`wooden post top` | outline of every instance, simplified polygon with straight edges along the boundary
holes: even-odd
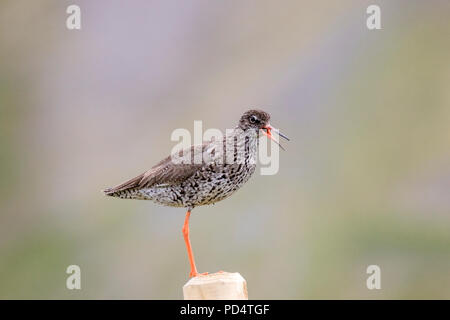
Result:
[[[206,275],[200,275],[189,280],[183,287],[184,300],[248,300],[247,285],[245,279],[238,273],[220,272]]]

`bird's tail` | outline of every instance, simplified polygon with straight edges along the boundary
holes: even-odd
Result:
[[[114,188],[107,188],[102,190],[101,191],[107,196],[115,196],[116,192],[115,193]]]

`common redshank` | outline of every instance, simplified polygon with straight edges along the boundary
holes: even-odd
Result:
[[[109,196],[126,199],[152,200],[162,205],[187,208],[187,212],[182,230],[186,246],[191,269],[190,278],[198,275],[189,236],[189,218],[194,207],[215,203],[228,197],[241,187],[251,176],[255,172],[259,133],[261,132],[280,145],[271,133],[274,132],[287,140],[290,140],[277,129],[273,128],[269,123],[270,115],[262,110],[249,110],[242,115],[237,126],[219,139],[212,139],[202,144],[185,149],[164,159],[147,171],[115,187],[105,189],[104,193]]]

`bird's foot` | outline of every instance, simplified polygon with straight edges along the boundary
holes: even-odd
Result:
[[[190,278],[200,276],[204,276],[209,274],[208,272],[200,273],[191,271],[189,277],[192,277]]]

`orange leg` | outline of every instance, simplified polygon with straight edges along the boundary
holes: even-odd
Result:
[[[186,214],[185,221],[183,226],[182,231],[186,245],[188,256],[190,263],[191,269],[189,277],[195,277],[199,275],[206,275],[207,273],[198,274],[196,267],[193,253],[189,237],[189,219],[191,213],[189,209]]]

